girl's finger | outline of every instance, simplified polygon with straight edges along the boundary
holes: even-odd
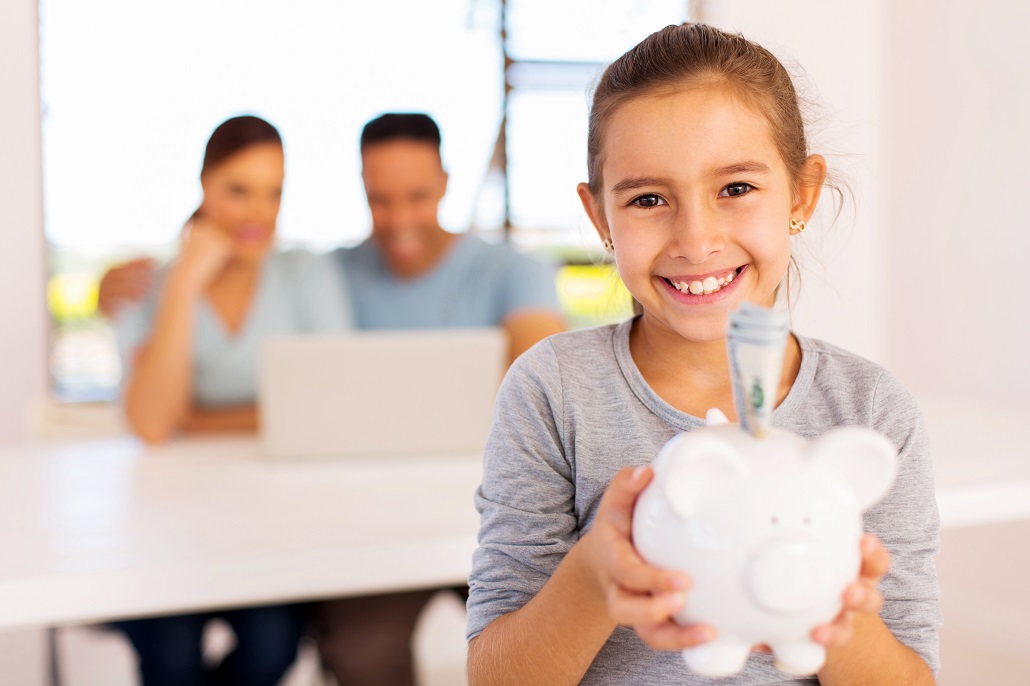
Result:
[[[883,603],[883,597],[872,582],[864,580],[860,580],[850,585],[845,591],[843,606],[845,610],[867,613],[878,613]]]
[[[629,591],[640,593],[667,592],[683,592],[690,588],[691,580],[684,574],[651,566],[642,559],[627,541],[624,545],[614,544],[610,564],[610,574],[613,581]]]
[[[867,533],[862,538],[860,544],[862,564],[861,565],[860,576],[865,579],[869,579],[878,582],[889,570],[891,562],[891,557],[889,553],[882,545],[878,538]]]
[[[607,597],[608,610],[613,622],[633,626],[666,622],[686,605],[686,596],[681,592],[650,594],[643,594],[631,592],[614,583],[609,586]]]
[[[642,625],[634,627],[643,642],[655,650],[681,650],[685,648],[694,647],[702,643],[712,640],[716,635],[714,628],[706,625],[696,624],[685,626],[681,626],[672,621],[658,624]]]
[[[836,617],[832,623],[818,626],[811,632],[811,636],[814,641],[828,647],[831,646],[840,646],[846,644],[851,638],[853,634],[853,628],[852,623],[853,617],[851,612],[843,611]]]

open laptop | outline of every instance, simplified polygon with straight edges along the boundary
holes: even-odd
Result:
[[[507,342],[502,330],[495,328],[472,329],[432,329],[373,331],[326,335],[295,335],[271,338],[263,344],[260,363],[259,404],[262,446],[266,454],[281,457],[481,452],[490,428],[494,399],[505,369]]]

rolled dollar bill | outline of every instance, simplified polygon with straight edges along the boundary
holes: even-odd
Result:
[[[742,427],[758,438],[763,437],[771,426],[771,415],[777,399],[789,326],[789,314],[784,311],[777,311],[744,302],[738,310],[730,314],[727,342],[731,379],[738,420]]]

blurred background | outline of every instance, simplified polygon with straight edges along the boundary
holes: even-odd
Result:
[[[557,284],[564,309],[577,327],[620,318],[627,308],[607,269],[596,266],[600,248],[573,189],[585,176],[587,89],[599,68],[660,26],[693,18],[747,34],[792,66],[809,106],[813,151],[824,153],[852,189],[838,218],[827,201],[804,238],[803,287],[793,312],[795,328],[884,363],[915,392],[928,416],[939,472],[971,469],[981,455],[1003,453],[1020,466],[1030,457],[1023,439],[1030,371],[1024,351],[1030,328],[1019,259],[1030,253],[1026,190],[1029,185],[1030,55],[1022,46],[1030,21],[1030,4],[1017,1],[752,0],[383,0],[376,2],[186,0],[170,5],[109,0],[6,0],[0,7],[0,205],[4,208],[0,279],[5,317],[0,332],[0,442],[9,443],[37,436],[77,405],[103,423],[121,375],[112,332],[96,313],[97,283],[105,268],[131,256],[172,254],[181,225],[199,201],[200,150],[214,124],[237,113],[260,113],[283,131],[287,155],[287,189],[279,224],[282,243],[322,250],[363,240],[370,224],[360,179],[358,136],[363,122],[384,111],[426,111],[440,123],[450,184],[441,219],[448,231],[473,231],[554,257],[564,265]],[[942,566],[946,620],[941,684],[1015,683],[1027,668],[1029,592],[1001,569],[1025,569],[1030,531],[1026,521],[1000,521],[946,532]]]

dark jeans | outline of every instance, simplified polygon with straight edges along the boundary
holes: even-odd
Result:
[[[295,660],[300,637],[305,633],[310,605],[278,605],[116,622],[112,625],[125,633],[135,648],[139,658],[139,668],[143,686],[274,686]],[[218,666],[204,665],[201,652],[201,642],[205,625],[213,618],[222,618],[229,623],[237,637],[236,647]]]
[[[329,600],[319,604],[315,612],[315,627],[321,659],[325,669],[332,673],[340,686],[413,686],[414,674],[411,642],[419,615],[431,597],[441,589]],[[465,601],[468,597],[467,585],[451,589]]]

